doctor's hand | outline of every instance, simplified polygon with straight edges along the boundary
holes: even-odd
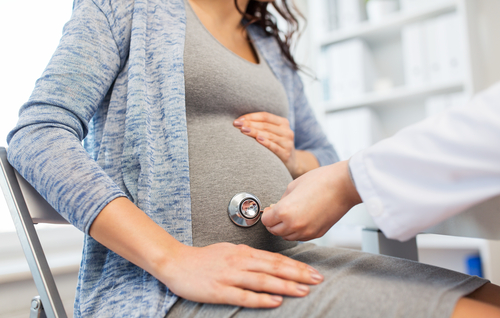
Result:
[[[319,163],[314,155],[308,151],[296,150],[294,143],[294,133],[291,129],[287,119],[267,112],[257,112],[244,115],[240,117],[233,122],[234,127],[238,128],[244,134],[254,138],[261,144],[270,150],[280,158],[287,168],[294,179],[311,170],[319,167]]]
[[[257,308],[270,308],[277,307],[281,304],[283,299],[282,295],[297,297],[306,296],[309,292],[309,285],[320,283],[324,278],[315,269],[308,265],[276,253],[259,250],[243,245],[236,245],[228,243],[219,243],[199,248],[184,245],[169,262],[164,271],[165,277],[158,277],[177,295],[186,299],[197,302],[223,304]]]
[[[282,237],[287,240],[293,240],[308,241],[322,236],[356,204],[361,203],[361,199],[350,178],[347,160],[332,165],[319,168],[309,172],[290,183],[285,193],[279,202],[271,207],[265,209],[261,219],[270,233]]]

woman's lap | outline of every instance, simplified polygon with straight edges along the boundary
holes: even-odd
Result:
[[[311,265],[320,271],[326,279],[317,286],[312,286],[310,294],[303,298],[285,297],[282,305],[274,309],[252,309],[230,306],[195,303],[180,298],[167,315],[168,318],[187,317],[330,317],[450,317],[459,298],[470,293],[484,284],[486,280],[415,262],[345,249],[319,247],[312,244],[301,244],[296,247],[283,251],[283,254]]]

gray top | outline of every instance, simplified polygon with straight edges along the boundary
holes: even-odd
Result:
[[[260,222],[249,228],[241,228],[232,223],[227,214],[227,209],[230,199],[239,192],[248,192],[257,195],[264,207],[276,202],[280,199],[292,177],[283,163],[277,156],[254,139],[243,134],[231,124],[239,116],[253,112],[266,111],[286,118],[289,107],[285,91],[265,61],[256,49],[259,64],[252,63],[240,57],[222,45],[203,25],[186,0],[187,25],[184,60],[190,179],[192,210],[193,246],[204,246],[220,242],[229,242],[237,244],[245,244],[256,248],[274,251],[279,251],[295,246],[297,242],[289,242],[270,234]]]

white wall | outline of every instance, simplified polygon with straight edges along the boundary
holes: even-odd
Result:
[[[57,45],[61,36],[63,25],[71,17],[72,0],[0,0],[0,39],[1,43],[0,58],[0,107],[1,111],[0,122],[0,146],[7,146],[6,138],[8,133],[15,125],[19,108],[28,100],[37,78],[41,75]],[[2,196],[0,200],[0,232],[13,231],[13,226]]]
[[[16,124],[18,111],[22,104],[27,101],[34,87],[35,82],[45,68],[61,37],[63,25],[70,18],[73,0],[0,0],[0,110],[0,146],[7,147],[6,137],[8,133]],[[15,230],[2,194],[0,197],[0,317],[27,317],[29,313],[30,301],[37,293],[18,240],[15,234],[11,232]],[[56,282],[60,290],[66,308],[71,318],[75,291],[78,263],[78,254],[81,250],[82,234],[65,228],[65,238],[71,242],[72,246],[48,253],[49,263],[56,265]],[[48,230],[42,237],[55,234],[53,230]],[[42,244],[50,244],[46,239],[42,238]]]

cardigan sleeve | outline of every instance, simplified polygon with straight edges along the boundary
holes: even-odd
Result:
[[[60,43],[43,74],[37,81],[33,92],[27,103],[21,107],[18,123],[8,136],[8,160],[31,185],[65,218],[72,224],[87,234],[91,224],[100,211],[112,200],[125,194],[119,187],[97,164],[83,148],[82,142],[88,131],[89,122],[107,94],[120,69],[120,61],[119,50],[115,41],[107,18],[93,1],[83,0],[75,3],[70,21],[65,25]]]
[[[295,95],[294,102],[295,126],[295,148],[301,150],[306,150],[314,154],[321,166],[332,164],[339,161],[338,155],[324,133],[307,101],[304,91],[304,86],[298,74],[295,71],[293,77]]]

